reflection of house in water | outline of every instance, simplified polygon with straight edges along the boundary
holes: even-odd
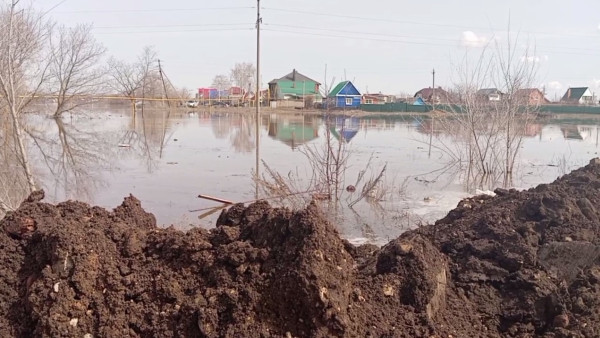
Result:
[[[318,137],[319,122],[317,117],[300,115],[293,116],[272,114],[269,118],[268,125],[268,135],[272,138],[280,141],[288,145],[293,149]]]
[[[355,137],[358,132],[360,128],[360,119],[354,117],[350,117],[336,116],[333,124],[330,128],[331,133],[333,134],[336,139],[340,140],[340,136],[347,144]]]
[[[416,126],[417,132],[428,135],[432,133],[437,136],[442,134],[445,131],[444,128],[439,126],[440,122],[432,118],[426,118],[428,119],[416,120],[413,122],[413,126]],[[449,126],[453,126],[450,123]],[[437,121],[437,126],[436,124]]]
[[[598,145],[599,138],[598,137],[598,127],[596,126],[593,127],[588,125],[587,126],[583,125],[562,125],[560,128],[563,135],[565,139],[584,140],[588,140]]]
[[[525,128],[524,132],[524,136],[533,137],[538,135],[541,134],[543,125],[539,124],[528,124]]]
[[[585,140],[589,139],[593,137],[594,131],[598,131],[597,130],[596,128],[592,128],[592,126],[578,126],[577,128],[583,140]],[[597,139],[597,132],[596,134],[596,141]]]
[[[577,126],[575,125],[562,125],[560,128],[564,138],[567,139],[579,140],[583,140],[583,138]]]

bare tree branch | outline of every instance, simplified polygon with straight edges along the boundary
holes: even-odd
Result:
[[[50,78],[50,92],[57,96],[54,116],[57,117],[64,112],[72,110],[84,102],[80,97],[84,95],[90,95],[96,93],[101,84],[103,77],[103,73],[98,66],[98,61],[105,52],[105,48],[99,44],[91,34],[91,25],[78,25],[71,28],[62,26],[57,29],[56,33],[50,36],[50,42],[51,60],[49,72]]]

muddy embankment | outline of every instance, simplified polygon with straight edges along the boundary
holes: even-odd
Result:
[[[524,192],[497,190],[497,197],[479,196],[461,201],[458,207],[433,225],[405,233],[382,248],[367,245],[356,247],[341,239],[333,226],[325,221],[314,204],[299,212],[272,208],[265,202],[234,206],[222,214],[214,230],[195,229],[186,233],[156,227],[154,216],[145,212],[133,196],[111,212],[75,201],[53,205],[41,202],[42,193],[34,194],[0,223],[0,337],[421,337],[600,337],[600,162],[594,159],[591,164],[548,184]]]

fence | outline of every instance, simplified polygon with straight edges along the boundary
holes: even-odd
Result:
[[[366,112],[408,112],[423,113],[432,111],[432,106],[428,105],[414,105],[407,103],[388,103],[384,104],[360,104],[359,109]],[[600,114],[600,106],[576,106],[554,105],[543,105],[536,110],[542,113],[565,114]],[[461,105],[449,104],[441,104],[434,107],[437,110],[459,112],[463,111],[463,107]]]

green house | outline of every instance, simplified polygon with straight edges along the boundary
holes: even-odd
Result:
[[[291,103],[295,102],[296,105],[308,102],[322,102],[322,97],[320,93],[320,83],[298,72],[294,69],[292,72],[278,79],[275,79],[269,82],[269,96],[271,102]],[[282,104],[277,105],[282,106]]]

